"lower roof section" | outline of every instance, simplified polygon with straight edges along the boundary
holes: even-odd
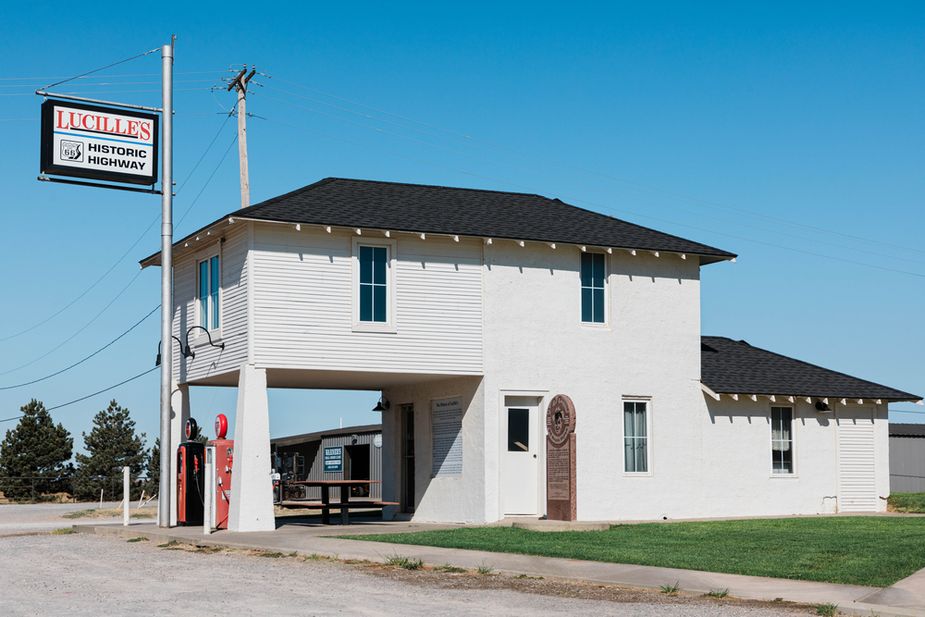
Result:
[[[701,382],[716,394],[777,395],[830,398],[867,399],[890,401],[920,401],[922,397],[815,365],[753,346],[742,340],[738,341],[723,337],[703,336],[701,347]]]

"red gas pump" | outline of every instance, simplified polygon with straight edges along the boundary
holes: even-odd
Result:
[[[187,441],[180,443],[177,452],[177,525],[203,525],[203,503],[205,470],[204,465],[204,445],[195,440],[198,435],[198,426],[194,418],[189,418],[184,429]]]
[[[231,492],[231,476],[232,470],[234,441],[226,438],[228,427],[227,417],[223,414],[218,414],[215,423],[215,429],[216,439],[210,441],[208,445],[214,448],[215,456],[214,462],[215,476],[215,501],[214,505],[215,529],[227,529]]]

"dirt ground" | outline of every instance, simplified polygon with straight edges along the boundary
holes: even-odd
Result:
[[[73,616],[120,615],[141,611],[146,614],[179,614],[226,615],[231,606],[236,614],[331,615],[425,615],[429,617],[464,615],[501,615],[550,616],[584,614],[624,616],[692,616],[768,617],[772,615],[810,615],[814,610],[780,603],[745,602],[727,598],[716,599],[680,592],[672,594],[602,585],[472,571],[456,572],[452,567],[425,569],[358,562],[343,562],[322,558],[298,557],[275,553],[197,547],[167,543],[159,545],[146,540],[63,533],[0,538],[0,615],[68,614]]]

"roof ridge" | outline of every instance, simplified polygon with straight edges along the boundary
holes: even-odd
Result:
[[[537,193],[508,191],[493,189],[486,189],[467,187],[450,186],[418,183],[367,179],[338,177],[334,176],[325,178],[324,181],[343,181],[402,186],[430,188],[449,190],[469,191],[476,192],[536,197],[551,201],[556,198],[551,198]],[[308,188],[312,185],[310,185],[302,188]]]

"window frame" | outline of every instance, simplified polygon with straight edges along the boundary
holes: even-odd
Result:
[[[653,407],[651,397],[635,396],[626,396],[621,399],[619,420],[621,428],[621,438],[620,442],[621,454],[621,464],[622,472],[625,477],[650,477],[653,475],[654,463],[652,455],[653,453],[653,436],[652,432],[653,422]],[[626,403],[645,404],[646,430],[646,471],[631,471],[627,470],[625,451],[625,442],[627,438],[626,431],[625,412],[624,408]]]
[[[796,405],[784,405],[775,403],[769,406],[768,416],[769,440],[769,473],[771,478],[797,478],[797,470],[798,472],[796,450],[797,446],[796,429],[798,424],[796,414]],[[787,472],[779,472],[774,469],[774,432],[773,418],[775,409],[790,409],[790,435],[789,440],[791,451],[791,471]]]
[[[352,311],[352,331],[358,332],[396,333],[396,296],[395,289],[396,241],[388,239],[354,238],[352,242],[352,289],[351,293]],[[385,247],[387,252],[386,263],[386,322],[360,321],[360,247]]]
[[[207,296],[208,306],[205,310],[206,316],[206,329],[214,340],[220,339],[222,330],[223,316],[224,309],[222,255],[221,246],[198,253],[194,258],[194,271],[195,289],[194,293],[195,307],[195,318],[194,322],[196,326],[203,326],[203,310],[202,299],[200,295],[200,287],[201,283],[200,272],[201,264],[208,263],[208,291]],[[218,269],[218,288],[216,293],[218,304],[215,316],[212,312],[212,298],[211,285],[213,272],[212,259],[217,259]],[[205,335],[201,329],[197,328],[195,339]],[[211,327],[215,318],[218,322],[218,327]]]
[[[609,292],[609,285],[610,263],[608,258],[608,254],[602,251],[589,249],[584,251],[579,251],[578,278],[579,285],[578,304],[578,315],[580,325],[584,327],[599,328],[608,328],[610,323],[609,314],[610,309]],[[595,287],[586,287],[582,282],[582,263],[584,259],[584,255],[600,255],[603,259],[603,287],[599,288]],[[587,288],[592,290],[601,289],[603,297],[603,320],[599,322],[595,321],[585,321],[583,317],[583,291]]]

